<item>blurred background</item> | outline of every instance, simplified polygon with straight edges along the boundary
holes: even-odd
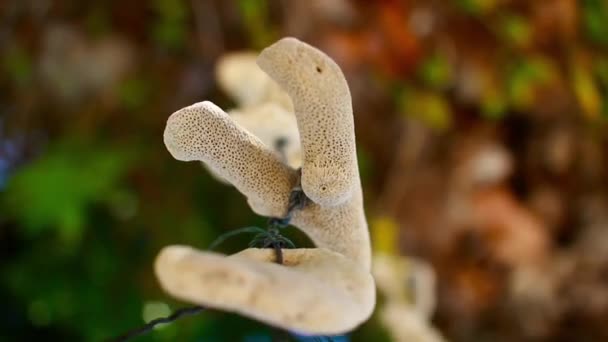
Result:
[[[376,253],[429,264],[437,278],[429,324],[450,341],[608,341],[608,62],[608,2],[603,0],[385,0],[381,1],[315,0],[306,1],[254,0],[157,0],[145,1],[7,0],[0,2],[0,303],[0,341],[97,341],[117,335],[182,306],[161,291],[151,268],[156,252],[168,244],[186,244],[204,249],[218,235],[241,226],[264,225],[265,219],[254,215],[238,191],[213,179],[199,164],[174,161],[163,145],[162,134],[167,117],[178,108],[209,99],[223,108],[235,107],[234,101],[216,86],[215,62],[230,51],[259,50],[283,36],[295,36],[322,49],[338,62],[350,83],[354,103],[357,143],[367,214]],[[143,341],[269,341],[273,329],[229,313],[209,312],[177,322],[137,339]],[[378,314],[348,337],[352,341],[398,341]],[[221,247],[224,253],[244,249],[250,237],[242,235]],[[411,274],[395,268],[398,285],[411,292]],[[294,228],[288,232],[301,246],[308,243]],[[379,310],[392,299],[379,292]]]

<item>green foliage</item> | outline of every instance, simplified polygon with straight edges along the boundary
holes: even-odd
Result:
[[[454,0],[460,9],[467,13],[472,15],[479,16],[487,13],[491,11],[497,4],[498,0]]]
[[[450,128],[452,124],[452,109],[445,96],[439,92],[416,89],[410,88],[406,88],[398,98],[398,102],[403,114],[418,119],[437,131],[444,131]]]
[[[127,170],[130,162],[128,154],[117,149],[80,146],[76,143],[64,143],[51,147],[47,153],[31,163],[22,167],[8,183],[5,196],[5,208],[11,216],[23,225],[25,235],[33,237],[47,230],[54,230],[66,241],[78,240],[82,234],[86,220],[87,206],[109,198],[118,188],[119,182]]]
[[[359,170],[362,181],[365,182],[365,180],[371,179],[374,171],[373,159],[369,153],[364,148],[357,146],[357,157]]]
[[[141,77],[133,77],[125,80],[120,84],[119,91],[119,97],[122,104],[128,109],[135,110],[140,108],[144,106],[146,102],[150,97],[152,90],[150,87],[151,82],[148,82],[148,80]]]
[[[517,60],[510,65],[507,72],[507,92],[512,106],[518,109],[526,109],[533,104],[536,88],[544,83],[549,81],[553,75],[553,71],[551,66],[544,58],[536,57],[522,58]]]
[[[596,62],[594,66],[595,75],[598,80],[598,83],[600,87],[602,102],[602,107],[601,112],[603,117],[608,119],[608,59],[602,58]]]
[[[0,57],[2,64],[2,68],[14,83],[20,86],[28,85],[32,77],[32,63],[31,58],[27,52],[21,47],[17,46],[13,46]]]
[[[106,7],[97,5],[88,14],[85,22],[87,30],[91,36],[96,37],[104,36],[106,34],[111,30],[111,24],[108,11]]]
[[[513,14],[503,15],[500,21],[498,31],[499,34],[506,43],[514,46],[521,47],[528,45],[532,38],[532,30],[526,18],[520,15]]]
[[[153,0],[153,8],[158,17],[153,28],[153,36],[158,43],[160,45],[170,50],[177,50],[183,47],[186,41],[187,29],[187,12],[185,3],[181,0]]]
[[[73,253],[67,253],[56,239],[38,240],[31,245],[32,251],[15,259],[9,266],[5,267],[2,276],[2,281],[15,297],[26,303],[26,315],[35,327],[41,328],[50,326],[61,327],[68,327],[86,340],[102,340],[108,337],[108,333],[119,327],[124,328],[137,322],[139,307],[139,297],[133,282],[123,282],[120,276],[126,276],[125,268],[119,256],[100,237],[98,241],[92,241]],[[98,295],[111,289],[116,290],[111,298]],[[107,315],[108,306],[120,304],[112,315]]]
[[[269,27],[268,12],[268,4],[267,0],[239,0],[238,3],[241,14],[246,30],[248,33],[253,47],[260,49],[267,46],[273,41],[274,41],[277,35],[271,27]]]
[[[482,99],[481,104],[481,114],[486,118],[493,120],[495,120],[503,118],[507,110],[508,104],[503,93],[501,91],[494,89],[487,89]]]
[[[453,70],[446,56],[436,53],[425,60],[422,64],[419,70],[419,74],[424,83],[433,88],[442,89],[448,86],[452,80],[453,76]]]
[[[581,21],[588,38],[594,42],[604,46],[608,45],[608,6],[605,1],[599,0],[583,0],[582,3],[582,21]]]

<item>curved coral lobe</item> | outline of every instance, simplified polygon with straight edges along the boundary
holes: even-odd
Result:
[[[375,303],[374,281],[369,273],[340,254],[319,248],[284,250],[284,265],[274,264],[274,251],[267,249],[249,249],[228,257],[208,252],[200,252],[185,246],[170,246],[163,249],[157,258],[154,268],[164,290],[178,298],[202,305],[237,312],[292,331],[308,334],[331,335],[345,333],[365,321],[372,314]]]
[[[309,334],[336,334],[350,331],[369,317],[375,305],[374,281],[370,273],[371,249],[356,158],[354,130],[349,90],[340,69],[331,59],[318,50],[294,39],[283,39],[263,52],[258,61],[262,68],[288,92],[293,101],[303,154],[301,188],[313,201],[293,213],[291,223],[309,235],[318,248],[308,249],[284,250],[285,265],[274,264],[274,251],[251,249],[226,257],[213,253],[198,252],[185,247],[170,247],[162,251],[157,260],[156,273],[164,289],[175,297],[195,303],[237,312],[283,328]],[[201,102],[177,111],[168,120],[164,135],[165,145],[175,158],[182,161],[198,160],[203,162],[214,172],[231,183],[246,196],[252,209],[262,216],[282,217],[286,215],[290,194],[298,182],[297,172],[282,162],[280,155],[271,150],[274,138],[265,144],[247,130],[247,114],[234,113],[234,119],[210,102]],[[262,136],[264,127],[257,126],[263,118],[272,119],[274,114],[289,115],[282,106],[280,112],[258,112],[249,128]],[[270,110],[278,105],[270,103],[246,107],[250,110]]]
[[[247,197],[250,204],[256,213],[267,216],[284,216],[290,192],[296,181],[296,172],[281,162],[280,157],[266,147],[254,136],[240,127],[221,109],[212,103],[205,101],[184,108],[172,114],[168,120],[164,135],[164,141],[167,148],[174,158],[184,161],[198,160],[202,161],[232,184]]]
[[[324,206],[337,205],[346,201],[354,192],[359,185],[359,180],[355,146],[353,114],[350,92],[345,78],[337,64],[323,52],[294,38],[284,38],[262,51],[258,59],[258,65],[286,91],[292,99],[300,133],[303,151],[302,187],[307,196],[317,203]]]

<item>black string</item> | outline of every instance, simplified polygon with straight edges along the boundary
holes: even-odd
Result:
[[[308,198],[301,188],[299,183],[290,193],[286,216],[282,218],[270,218],[268,222],[270,231],[277,236],[281,237],[279,230],[281,228],[287,227],[290,223],[293,216],[294,211],[303,209],[308,203]],[[281,240],[277,240],[268,246],[274,249],[276,258],[276,263],[283,264],[283,254],[282,250],[284,246],[283,242]],[[301,169],[298,169],[298,178],[301,178]]]
[[[130,331],[118,337],[113,339],[107,340],[107,342],[123,342],[151,331],[158,325],[163,324],[171,323],[183,317],[188,316],[195,315],[200,313],[206,310],[206,308],[199,306],[195,306],[193,307],[186,307],[178,309],[174,313],[167,317],[155,319],[140,327],[136,329]]]
[[[290,194],[286,216],[282,218],[270,218],[268,222],[270,235],[279,238],[264,245],[267,248],[273,248],[275,252],[276,258],[275,262],[282,265],[284,261],[282,250],[285,246],[284,238],[280,235],[279,229],[288,226],[292,218],[294,211],[302,209],[308,204],[308,199],[298,184]],[[152,331],[157,325],[171,323],[183,317],[199,314],[207,308],[200,306],[188,307],[179,309],[169,316],[164,318],[157,318],[138,328],[128,332],[114,339],[107,340],[107,342],[123,342]],[[222,236],[212,244],[213,247],[217,246],[227,238],[233,235],[244,232],[259,232],[262,228],[252,227],[246,227],[230,233],[225,236]],[[297,170],[300,174],[301,169]]]

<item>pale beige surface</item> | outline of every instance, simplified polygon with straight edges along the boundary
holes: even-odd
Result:
[[[419,315],[409,307],[393,302],[387,301],[386,305],[381,309],[379,314],[381,322],[386,326],[394,342],[443,342],[447,340],[424,318]]]
[[[272,249],[249,249],[227,257],[217,253],[197,251],[186,246],[170,246],[163,249],[157,258],[155,266],[156,273],[164,289],[175,297],[201,305],[235,312],[246,315],[275,326],[286,327],[293,331],[309,334],[331,335],[344,333],[363,322],[372,313],[375,299],[373,279],[369,273],[340,254],[322,248],[284,250],[284,266],[273,263],[275,255]]]
[[[258,53],[245,51],[243,52],[232,52],[221,57],[216,66],[216,78],[218,83],[222,90],[228,94],[237,104],[239,108],[246,108],[268,103],[274,103],[279,105],[289,112],[293,112],[293,106],[289,97],[269,76],[260,69],[256,63]]]
[[[355,145],[353,113],[350,92],[344,76],[336,63],[321,51],[294,38],[284,38],[262,51],[258,59],[258,65],[286,91],[292,99],[300,133],[303,152],[302,187],[307,196],[317,203],[326,206],[337,205],[343,203],[352,197],[358,187],[360,188]]]
[[[215,70],[217,82],[222,90],[235,101],[236,107],[227,111],[237,124],[260,139],[269,149],[280,153],[286,159],[286,163],[293,168],[301,168],[302,160],[301,144],[295,116],[291,99],[256,63],[257,53],[249,51],[227,53],[218,60]],[[211,175],[220,182],[228,184],[230,183],[211,168],[207,167]],[[284,148],[278,149],[276,143],[279,138],[286,142]]]
[[[269,149],[277,153],[286,164],[295,169],[300,168],[302,164],[302,157],[300,140],[295,116],[292,112],[288,112],[284,107],[272,102],[267,102],[253,106],[230,110],[228,114],[234,121],[238,125],[255,136]],[[226,184],[231,184],[218,173],[204,163],[202,163],[216,180]],[[282,146],[279,148],[278,141],[283,140]]]
[[[317,115],[297,114],[302,144],[313,148],[308,154],[310,159],[331,163],[335,161],[335,166],[320,167],[314,162],[306,162],[306,148],[302,170],[302,189],[314,201],[307,208],[294,214],[293,224],[308,234],[316,245],[344,254],[369,269],[371,262],[371,250],[368,231],[363,209],[361,188],[356,157],[350,98],[347,87],[345,93],[335,93],[346,98],[340,101],[348,104],[349,115],[344,114],[344,109],[339,112],[324,112],[327,119],[319,121]],[[182,109],[170,116],[164,135],[165,143],[169,151],[176,159],[184,161],[200,160],[224,178],[246,196],[254,212],[264,216],[280,217],[285,215],[290,191],[297,184],[296,172],[280,161],[280,157],[257,138],[240,126],[221,109],[210,102],[204,101]],[[292,38],[285,38],[269,48],[277,57],[283,47],[282,42],[289,43],[285,46],[287,57],[291,53],[294,44],[299,44],[298,52],[310,50],[320,64],[324,65],[326,74],[332,73],[336,83],[346,86],[346,82],[337,65],[321,52]],[[316,124],[321,135],[333,135],[350,142],[342,144],[332,144],[318,137],[313,131],[303,136],[302,127],[312,127]],[[319,98],[311,97],[306,100],[317,103],[307,106],[311,108],[330,108],[329,102],[337,101],[324,96]],[[335,114],[340,117],[350,116],[342,122],[328,118]],[[297,93],[291,95],[295,104],[307,101],[296,97]],[[335,160],[331,158],[339,152],[348,153]],[[354,188],[344,193],[345,183]],[[266,66],[270,67],[272,60],[266,60]],[[315,191],[316,186],[310,184],[317,184],[322,191]],[[317,156],[310,158],[313,149]],[[352,179],[343,181],[349,174]],[[344,146],[353,146],[349,149],[343,150]],[[310,181],[305,183],[306,175]],[[336,203],[337,196],[342,199]]]
[[[369,317],[375,305],[375,288],[370,274],[371,250],[357,163],[351,101],[346,81],[337,65],[327,56],[315,48],[291,38],[285,38],[262,52],[259,63],[289,94],[295,106],[297,123],[304,152],[301,183],[304,192],[312,199],[307,206],[293,213],[292,224],[307,233],[318,248],[312,249],[284,250],[286,266],[272,264],[273,250],[255,251],[249,250],[227,258],[213,253],[198,252],[182,247],[169,247],[157,258],[156,271],[164,289],[176,297],[193,302],[238,312],[284,328],[310,334],[325,334],[342,333],[353,329]],[[282,157],[213,103],[206,101],[178,110],[168,120],[163,139],[168,150],[176,159],[184,161],[200,160],[246,196],[253,211],[263,216],[282,217],[286,216],[289,194],[298,184],[298,173],[282,161]],[[271,299],[277,292],[286,303]],[[293,68],[284,67],[285,60],[289,60]],[[247,293],[255,299],[242,297]],[[311,67],[314,74],[306,73]]]
[[[440,333],[432,324],[430,320],[436,305],[436,297],[435,274],[430,265],[422,260],[414,258],[384,254],[376,254],[373,259],[373,272],[379,293],[385,298],[384,304],[378,309],[380,321],[395,342],[435,342],[446,341]]]
[[[260,105],[232,110],[228,112],[231,118],[239,125],[257,137],[270,149],[277,152],[281,152],[285,162],[291,167],[295,169],[302,167],[302,158],[301,145],[297,123],[295,115],[279,105],[272,102],[268,102]],[[277,148],[278,140],[284,140],[284,145],[281,151]]]
[[[429,320],[435,311],[436,305],[436,277],[435,272],[429,263],[417,258],[378,253],[373,256],[373,273],[379,293],[381,293],[392,302],[403,303],[425,320]]]
[[[264,216],[281,217],[286,214],[289,194],[297,181],[296,172],[281,162],[280,156],[266,147],[261,141],[238,125],[222,110],[210,102],[205,101],[182,109],[175,113],[169,118],[164,135],[165,144],[170,153],[177,159],[183,161],[200,160],[234,186],[246,196],[251,207],[256,213]],[[363,211],[360,185],[347,201],[335,206],[322,206],[316,203],[311,203],[302,210],[294,213],[292,224],[306,232],[316,245],[341,253],[360,263],[364,268],[369,269],[371,261],[371,250],[367,225]]]
[[[183,108],[170,116],[164,134],[164,141],[167,148],[174,158],[183,161],[189,161],[198,160],[203,162],[233,185],[248,198],[248,202],[256,213],[266,216],[281,216],[285,215],[290,192],[296,182],[296,172],[280,161],[279,155],[269,149],[256,137],[239,126],[221,109],[212,103],[205,101]]]

